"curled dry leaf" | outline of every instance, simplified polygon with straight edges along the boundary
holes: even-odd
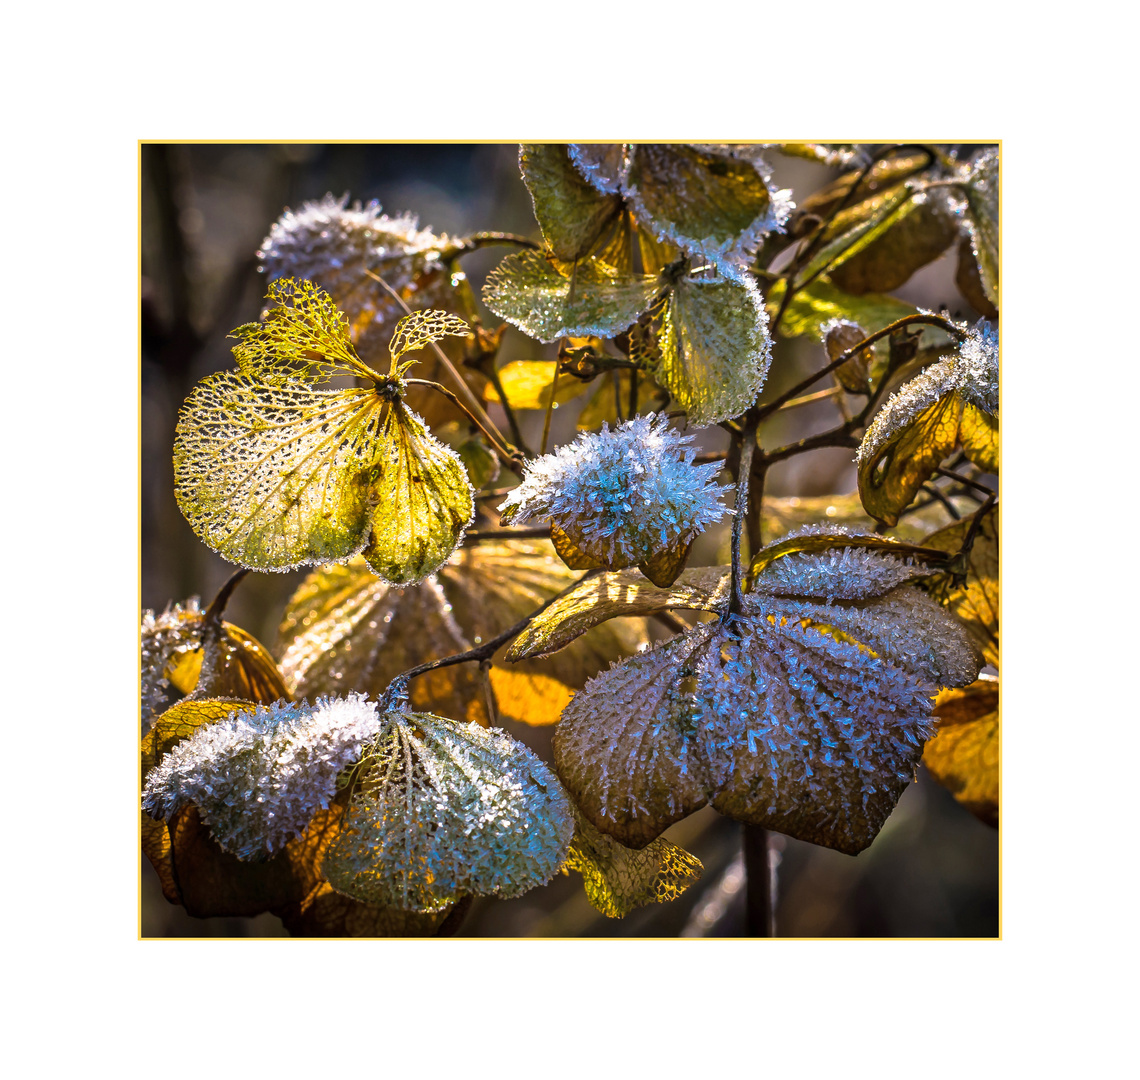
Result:
[[[935,710],[938,722],[937,735],[926,744],[923,761],[933,778],[953,793],[956,799],[982,821],[996,827],[999,820],[1000,771],[1000,729],[998,680],[984,674],[977,682],[965,688],[943,690],[936,699]]]
[[[482,544],[459,550],[448,564],[416,588],[395,589],[378,580],[359,559],[345,566],[327,566],[311,574],[290,600],[279,633],[281,665],[286,684],[300,697],[358,689],[379,696],[396,675],[423,662],[469,650],[509,628],[576,581],[578,576],[559,560],[547,542],[514,540]],[[634,653],[649,641],[645,620],[631,619],[600,628],[551,661],[504,665],[502,650],[493,660],[489,675],[501,717],[530,724],[553,724],[578,687],[612,661]],[[485,724],[490,722],[477,665],[461,664],[430,671],[409,683],[412,708],[444,713]]]

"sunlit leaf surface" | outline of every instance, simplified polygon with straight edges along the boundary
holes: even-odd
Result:
[[[558,259],[571,262],[588,254],[620,212],[623,201],[615,194],[602,194],[584,178],[571,161],[567,146],[554,144],[521,144],[519,160],[522,175],[532,198],[535,215],[547,244]]]
[[[701,877],[703,866],[697,858],[678,846],[659,838],[640,850],[628,848],[596,829],[580,815],[576,813],[576,830],[563,871],[575,870],[582,875],[587,898],[596,909],[608,917],[621,918],[636,908],[651,903],[661,903],[673,901]]]
[[[999,150],[989,147],[971,162],[966,186],[967,216],[967,227],[985,296],[994,307],[998,306],[999,290]]]
[[[570,804],[556,778],[529,749],[503,732],[420,713],[389,713],[386,727],[353,773],[350,805],[341,831],[324,858],[321,870],[334,889],[361,901],[423,912],[439,911],[466,894],[516,897],[549,880],[563,863],[575,828]]]
[[[923,762],[933,777],[954,794],[955,798],[981,820],[996,827],[999,819],[1000,759],[999,683],[992,677],[984,676],[967,688],[943,690],[934,704],[939,727],[936,736],[926,744]]]
[[[723,278],[711,279],[682,277],[670,293],[661,340],[661,359],[654,377],[686,411],[692,424],[705,426],[738,416],[753,403],[765,381],[771,358],[771,343],[767,330],[768,320],[759,291],[749,278],[742,283]]]
[[[554,401],[560,405],[572,400],[590,388],[591,383],[567,374],[556,374],[556,361],[510,361],[497,372],[509,404],[516,410],[539,409],[545,410],[550,402],[552,385],[554,387]],[[499,402],[499,394],[493,384],[489,383],[484,392],[485,399],[492,402]]]
[[[499,544],[481,543],[462,549],[438,573],[415,588],[395,589],[376,579],[359,559],[345,566],[327,566],[311,574],[290,600],[279,632],[281,664],[286,683],[301,697],[355,689],[379,696],[397,674],[420,663],[467,650],[501,633],[576,581],[579,575],[564,566],[547,542],[514,540]],[[553,724],[575,689],[614,660],[633,654],[648,641],[646,623],[636,618],[602,627],[552,659],[505,665],[499,652],[489,673],[501,717],[531,724]],[[460,664],[432,671],[409,682],[413,708],[488,723],[484,690],[476,664]]]
[[[616,269],[596,259],[568,265],[556,265],[539,252],[526,251],[506,257],[488,276],[483,292],[484,301],[493,312],[541,342],[552,342],[563,336],[593,336],[608,338],[628,328],[649,305],[659,286],[656,275],[638,275]]]

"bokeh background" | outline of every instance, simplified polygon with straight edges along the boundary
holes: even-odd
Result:
[[[197,596],[207,603],[234,569],[195,537],[174,501],[171,455],[178,407],[198,379],[233,365],[227,333],[258,316],[266,282],[254,253],[283,209],[331,193],[378,200],[386,213],[415,212],[422,227],[455,235],[489,228],[539,237],[513,144],[335,144],[331,145],[147,144],[141,146],[140,607],[161,611],[167,603]],[[874,843],[856,858],[790,839],[775,836],[773,856],[778,861],[777,920],[779,936],[990,937],[999,933],[999,832],[978,821],[921,770]],[[674,825],[665,835],[703,860],[704,877],[673,904],[644,907],[622,920],[606,919],[588,905],[577,874],[563,876],[515,901],[477,899],[458,936],[729,937],[745,934],[741,826],[707,808]],[[277,917],[194,919],[163,899],[154,870],[141,859],[141,933],[143,937],[287,936]],[[774,497],[843,495],[856,490],[850,451],[825,448],[776,465],[769,474],[766,495]],[[306,574],[249,574],[229,602],[226,617],[272,647],[285,602]],[[917,305],[976,319],[954,284],[954,249],[917,272],[895,295]],[[776,394],[824,362],[821,347],[803,337],[779,341],[765,394]],[[837,169],[773,153],[774,181],[803,196],[840,174]],[[835,423],[834,404],[822,402],[774,417],[771,446]],[[501,359],[553,359],[555,346],[539,346],[511,327],[504,337]],[[490,248],[465,257],[463,266],[478,296],[484,277],[508,249]],[[711,532],[694,547],[692,565],[724,562],[726,538],[721,530]],[[573,438],[575,417],[589,395],[564,405],[554,416],[551,445]],[[550,761],[550,730],[508,723],[509,731]],[[524,433],[533,446],[539,442],[542,414],[525,414]],[[702,436],[708,449],[720,449],[723,432]],[[500,321],[482,308],[488,327]]]

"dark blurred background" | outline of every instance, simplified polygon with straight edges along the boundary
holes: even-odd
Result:
[[[254,253],[283,209],[331,193],[380,202],[386,214],[418,213],[420,226],[455,235],[478,230],[511,231],[539,238],[528,195],[519,175],[516,144],[336,144],[332,145],[146,144],[141,147],[141,607],[156,610],[194,595],[208,602],[234,569],[196,538],[174,502],[171,456],[178,407],[199,378],[233,365],[227,333],[258,316],[266,282]],[[857,858],[776,836],[774,856],[779,859],[777,923],[780,936],[988,937],[998,935],[999,833],[976,820],[921,770],[874,843]],[[706,808],[672,827],[665,835],[700,858],[706,867],[702,879],[673,904],[644,907],[622,920],[604,918],[587,903],[578,874],[563,876],[515,901],[476,900],[459,936],[728,936],[745,934],[741,826]],[[141,881],[141,936],[285,936],[277,917],[194,919],[164,900],[150,863],[143,859]],[[828,449],[799,456],[772,469],[765,494],[776,497],[845,494],[856,489],[850,451]],[[272,648],[285,602],[306,574],[249,574],[228,604],[226,617]],[[917,272],[895,295],[916,305],[976,318],[954,287],[954,249]],[[802,337],[778,342],[766,392],[775,394],[824,362],[821,346]],[[839,174],[838,170],[773,153],[774,181],[802,197]],[[774,417],[783,426],[769,435],[783,442],[834,424],[834,404],[822,402]],[[511,328],[504,337],[501,360],[554,358],[554,346],[539,346]],[[478,296],[484,277],[507,250],[493,247],[464,258],[463,266]],[[573,438],[575,417],[589,395],[564,405],[554,416],[551,445]],[[708,534],[694,547],[694,566],[725,560],[724,530]],[[508,724],[510,731],[550,761],[550,730]],[[527,414],[523,432],[538,444],[542,415]],[[722,432],[704,435],[707,448],[720,448]],[[486,326],[500,321],[482,308]]]

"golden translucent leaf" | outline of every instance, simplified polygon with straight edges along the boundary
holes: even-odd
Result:
[[[963,402],[960,394],[950,393],[920,411],[909,424],[894,431],[860,461],[858,470],[859,490],[864,507],[872,516],[890,526],[897,524],[899,512],[909,504],[922,485],[957,445]]]
[[[617,269],[595,258],[571,264],[555,263],[539,252],[525,251],[508,256],[488,275],[483,292],[484,301],[493,312],[541,342],[552,342],[563,336],[609,338],[627,329],[650,304],[658,289],[658,276],[640,275]]]
[[[582,550],[575,541],[557,524],[550,522],[550,536],[552,545],[559,556],[570,570],[585,570],[602,568],[603,564],[600,560]]]
[[[857,492],[845,495],[835,495],[788,497],[764,497],[761,510],[762,531],[764,536],[773,540],[806,525],[824,522],[867,532],[873,530],[875,522],[863,509]]]
[[[697,858],[678,846],[659,838],[640,850],[626,847],[593,827],[585,818],[576,813],[576,830],[563,872],[574,870],[582,875],[586,895],[592,906],[608,917],[621,918],[636,908],[651,903],[665,903],[675,899],[700,878],[704,867]]]
[[[681,572],[677,580],[666,588],[653,584],[638,571],[625,570],[589,576],[535,617],[517,637],[505,654],[508,661],[547,656],[565,648],[582,635],[603,623],[620,616],[637,616],[675,609],[719,611],[727,604],[730,578],[729,567],[694,567]]]
[[[999,174],[999,150],[990,147],[970,163],[969,180],[965,186],[969,234],[985,296],[996,310],[999,302],[999,213],[1000,197]]]
[[[980,524],[965,566],[966,578],[964,585],[949,588],[945,598],[948,607],[962,620],[984,654],[986,663],[999,667],[999,635],[1000,609],[998,513],[990,509]],[[924,545],[954,554],[960,551],[974,520],[973,514],[924,538]]]
[[[923,761],[931,775],[982,821],[997,828],[999,817],[1000,772],[1000,730],[998,682],[995,678],[984,676],[967,688],[942,690],[936,701],[934,709],[939,721],[937,735],[926,744]]]
[[[754,402],[765,381],[771,357],[771,342],[767,332],[768,319],[759,293],[750,277],[741,282],[723,278],[712,279],[685,277],[676,282],[670,294],[660,341],[661,359],[653,375],[687,413],[691,423],[704,426],[739,416]]]
[[[344,566],[326,566],[310,575],[290,600],[278,635],[286,684],[301,697],[358,690],[378,697],[397,674],[425,661],[465,651],[501,633],[577,580],[545,542],[513,540],[499,544],[479,543],[460,550],[438,573],[415,588],[392,588],[372,575],[361,559]],[[628,620],[599,629],[553,660],[504,665],[502,649],[493,660],[490,679],[502,718],[534,724],[555,723],[568,695],[616,659],[629,655],[649,640],[645,620]],[[460,664],[432,671],[411,681],[409,689],[412,707],[488,724],[483,682],[476,664]]]
[[[459,456],[432,436],[418,417],[396,400],[388,412],[377,440],[378,452],[369,474],[368,503],[373,509],[371,536],[362,554],[375,573],[388,582],[401,585],[418,582],[441,566],[458,547],[464,532],[474,518],[474,492]]]
[[[834,371],[833,377],[846,391],[868,393],[871,387],[872,347],[863,349],[853,355]],[[832,323],[826,335],[824,344],[829,360],[834,362],[861,343],[868,336],[866,330],[858,324],[850,321],[839,321]]]
[[[358,357],[350,338],[348,320],[325,291],[310,281],[285,278],[270,283],[266,299],[275,306],[269,308],[263,322],[240,325],[233,334],[240,342],[232,349],[240,371],[265,384],[279,386],[298,379],[308,383],[325,380],[337,374],[348,374],[371,378],[376,376]]]
[[[896,188],[903,181],[924,169],[929,164],[929,155],[921,151],[892,151],[874,164],[869,173],[861,182],[857,196],[860,201]],[[798,208],[792,227],[793,235],[800,235],[802,231],[795,225],[802,218],[826,219],[841,200],[845,198],[859,179],[861,170],[855,168],[802,199],[797,200]]]
[[[258,570],[288,570],[306,564],[349,557],[364,546],[371,522],[367,480],[377,451],[377,434],[386,405],[372,390],[316,390],[297,384],[270,386],[240,372],[222,372],[204,379],[190,394],[179,417],[174,448],[175,493],[182,512],[201,540],[228,560]]]
[[[586,391],[591,385],[586,381],[564,373],[555,374],[556,361],[530,361],[520,360],[506,363],[498,373],[507,400],[514,409],[546,409],[550,402],[552,385],[557,377],[553,400],[558,404],[564,404]],[[484,391],[485,401],[500,402],[499,393],[490,381]]]
[[[999,472],[1000,450],[999,423],[997,418],[967,401],[964,405],[960,421],[959,435],[964,450],[971,461],[984,471],[995,475]]]
[[[685,566],[692,546],[692,539],[686,540],[681,539],[662,549],[649,558],[637,564],[642,573],[655,585],[666,589],[675,582]]]
[[[287,930],[294,936],[359,938],[424,937],[439,934],[452,909],[425,914],[407,911],[394,907],[363,903],[337,892],[326,882],[322,881],[302,900],[274,910]]]
[[[521,144],[519,162],[523,179],[531,195],[535,216],[548,245],[558,259],[569,263],[588,254],[620,212],[623,200],[616,194],[602,194],[591,185],[572,164],[567,146],[552,144]]]
[[[393,373],[402,373],[415,361],[399,362],[406,354],[420,349],[447,336],[467,337],[472,330],[463,318],[438,310],[420,310],[407,315],[398,322],[389,345]]]

